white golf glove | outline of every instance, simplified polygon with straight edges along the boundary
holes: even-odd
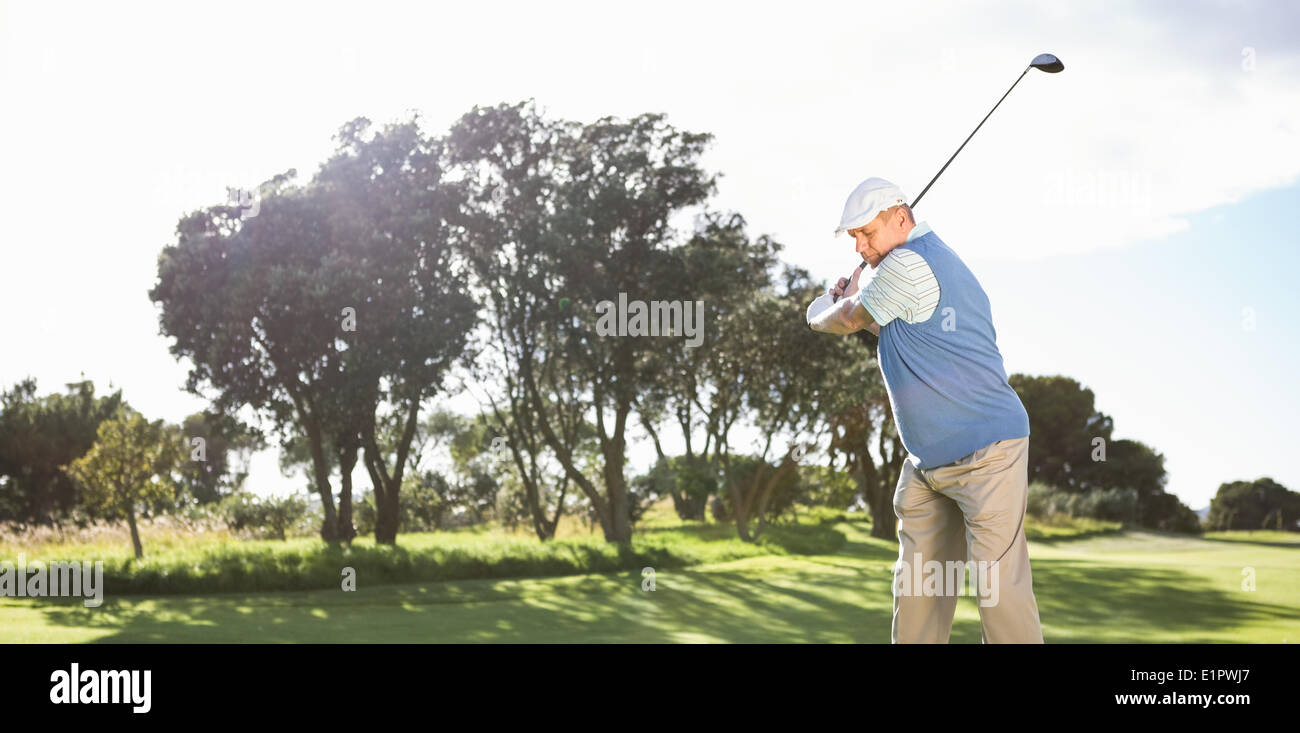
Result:
[[[811,302],[806,312],[806,320],[810,326],[813,319],[827,308],[832,307],[835,303],[834,296],[828,291]]]

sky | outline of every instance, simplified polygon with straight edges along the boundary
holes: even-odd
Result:
[[[291,167],[306,178],[330,153],[338,126],[359,115],[384,123],[418,110],[429,130],[443,131],[472,107],[533,98],[550,115],[583,121],[661,111],[672,125],[716,136],[702,163],[722,175],[712,207],[743,213],[753,235],[768,233],[786,246],[784,257],[830,282],[857,264],[849,238],[832,236],[848,193],[865,177],[885,177],[914,197],[1037,53],[1054,52],[1066,65],[1062,74],[1029,73],[916,209],[973,270],[989,295],[1007,372],[1069,375],[1094,391],[1118,438],[1140,439],[1165,454],[1169,489],[1195,510],[1207,505],[1220,483],[1268,476],[1300,491],[1300,462],[1294,447],[1300,390],[1288,368],[1300,361],[1295,226],[1300,197],[1300,4],[1270,2],[801,3],[786,7],[698,1],[645,4],[577,3],[9,3],[0,6],[0,294],[7,353],[0,353],[0,385],[35,376],[43,394],[86,375],[103,391],[111,384],[145,414],[177,421],[206,404],[182,389],[188,366],[172,358],[147,293],[155,281],[157,258],[184,212],[225,201],[226,187],[249,188]],[[255,459],[250,487],[274,493],[303,485],[279,475],[270,451]]]

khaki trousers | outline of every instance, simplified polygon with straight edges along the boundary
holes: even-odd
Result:
[[[1029,437],[994,442],[959,460],[931,469],[920,469],[910,453],[905,460],[894,497],[894,510],[899,522],[900,556],[894,570],[892,643],[948,643],[959,594],[977,595],[984,643],[1044,643],[1034,594],[1024,524],[1028,488],[1027,469]],[[966,579],[963,584],[953,580],[959,563]],[[983,572],[983,581],[970,581],[975,571]]]

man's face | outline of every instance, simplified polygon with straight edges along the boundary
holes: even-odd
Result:
[[[870,222],[863,226],[847,232],[855,238],[855,249],[869,265],[874,270],[890,251],[907,240],[904,225],[907,216],[897,207],[881,212]]]

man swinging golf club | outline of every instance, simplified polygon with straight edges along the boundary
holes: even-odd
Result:
[[[878,358],[898,431],[907,452],[893,500],[901,552],[895,571],[891,640],[895,643],[947,643],[959,593],[948,580],[955,565],[985,573],[977,590],[984,643],[1043,643],[1023,525],[1027,501],[1028,415],[1007,378],[996,340],[989,300],[973,273],[925,222],[916,223],[905,196],[897,186],[880,178],[867,178],[849,195],[836,236],[846,231],[855,240],[855,250],[876,274],[859,290],[860,267],[811,304],[806,315],[811,329],[845,335],[865,328],[879,336]]]

